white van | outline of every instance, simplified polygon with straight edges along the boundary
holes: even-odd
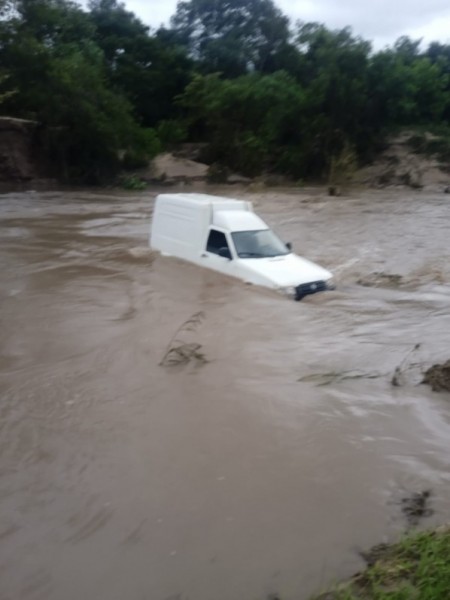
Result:
[[[177,257],[240,279],[248,283],[281,290],[299,300],[308,295],[333,288],[331,272],[291,252],[290,245],[282,242],[254,212],[250,202],[200,194],[161,194],[156,199],[150,235],[150,246],[164,255]]]

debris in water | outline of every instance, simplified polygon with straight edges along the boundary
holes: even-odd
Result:
[[[411,365],[405,367],[405,364],[411,355],[411,354],[420,349],[421,345],[422,344],[418,343],[408,353],[400,364],[400,365],[395,368],[394,374],[391,380],[391,385],[394,387],[399,387],[404,384],[404,372],[409,369]]]
[[[357,284],[366,287],[375,287],[394,288],[398,288],[403,282],[403,276],[396,274],[389,274],[380,272],[376,272],[364,277],[357,280]]]
[[[147,247],[141,247],[137,247],[129,248],[128,251],[129,256],[130,256],[136,259],[149,259],[153,260],[155,257],[155,253],[151,248]]]
[[[164,357],[160,364],[163,366],[177,366],[188,363],[194,360],[200,363],[207,363],[206,359],[203,353],[200,352],[202,346],[200,344],[193,343],[189,344],[184,344],[171,348]]]
[[[167,367],[184,365],[192,361],[199,363],[205,364],[207,361],[204,355],[201,351],[202,345],[198,343],[189,343],[182,339],[183,334],[195,331],[199,325],[203,322],[205,316],[203,312],[195,313],[179,327],[170,341],[159,365]]]
[[[430,385],[433,391],[437,392],[446,391],[450,392],[450,359],[447,362],[441,365],[439,364],[434,365],[426,371],[422,383]]]
[[[332,383],[337,383],[348,380],[371,379],[376,379],[382,377],[383,375],[379,373],[371,373],[355,371],[344,371],[342,372],[337,372],[321,373],[306,375],[298,379],[299,382],[315,383],[319,386],[326,386]]]
[[[402,373],[400,367],[396,367],[394,374],[391,381],[391,385],[394,387],[400,387],[401,385],[400,381],[402,376]]]
[[[408,521],[408,525],[412,527],[417,525],[421,519],[432,515],[434,511],[429,507],[429,503],[431,495],[431,490],[425,490],[421,492],[416,492],[406,497],[401,500],[402,511]]]
[[[333,186],[329,186],[328,191],[328,195],[333,197],[334,196],[341,196],[341,189],[337,186],[331,185]]]

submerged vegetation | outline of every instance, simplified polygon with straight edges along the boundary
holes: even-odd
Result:
[[[71,0],[0,0],[0,98],[3,114],[39,122],[39,144],[53,173],[61,179],[100,182],[113,176],[121,169],[134,169],[146,163],[161,150],[185,142],[204,143],[203,161],[253,177],[262,173],[281,173],[296,181],[317,178],[336,186],[344,185],[357,164],[370,160],[382,145],[384,136],[401,128],[413,126],[450,132],[450,45],[435,43],[423,49],[418,42],[402,36],[392,47],[375,53],[369,42],[353,34],[350,28],[333,31],[318,23],[292,23],[271,0],[188,0],[179,2],[169,26],[151,30],[118,0],[90,0],[86,10]],[[425,141],[419,137],[415,141],[418,150],[449,157],[449,142]]]
[[[193,362],[199,365],[204,364],[208,362],[202,351],[202,344],[195,342],[188,342],[186,338],[189,334],[195,332],[205,319],[205,314],[201,311],[195,313],[180,325],[170,340],[162,359],[159,364],[165,367],[172,367],[184,365]]]

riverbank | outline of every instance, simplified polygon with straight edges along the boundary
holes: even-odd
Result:
[[[257,192],[272,188],[281,189],[286,188],[323,187],[331,195],[346,195],[356,190],[377,190],[386,189],[399,192],[403,190],[436,193],[450,192],[450,173],[448,163],[448,142],[428,133],[419,134],[411,130],[406,130],[385,141],[384,148],[369,164],[354,170],[345,179],[339,178],[333,182],[326,177],[298,180],[275,172],[262,172],[253,178],[243,177],[240,173],[232,172],[222,165],[201,162],[205,144],[181,144],[169,151],[159,154],[144,167],[133,169],[114,170],[98,185],[98,189],[134,191],[165,189],[208,187],[212,185],[226,185],[233,189],[241,187]],[[45,154],[36,122],[0,116],[0,193],[33,189],[41,191],[78,187],[85,188],[82,177],[78,182],[58,181],[58,170],[43,158]]]
[[[409,536],[397,544],[390,545],[382,545],[374,548],[365,558],[368,564],[367,569],[358,574],[347,583],[339,586],[334,590],[318,596],[314,600],[443,600],[450,597],[450,527],[447,526],[433,531],[417,533]]]

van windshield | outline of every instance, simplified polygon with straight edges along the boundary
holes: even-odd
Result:
[[[237,255],[241,258],[264,258],[280,256],[289,254],[290,252],[284,243],[269,229],[262,230],[235,232],[231,234],[236,250]]]

